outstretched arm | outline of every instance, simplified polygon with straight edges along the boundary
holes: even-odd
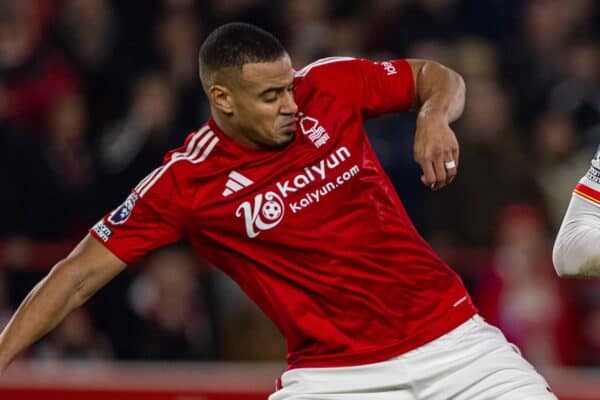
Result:
[[[600,145],[592,161],[590,167],[585,175],[581,179],[574,189],[572,197],[555,241],[553,251],[553,260],[556,271],[560,277],[600,277]]]
[[[66,258],[55,265],[45,278],[38,283],[27,296],[17,310],[0,336],[0,375],[18,353],[33,343],[53,328],[68,315],[70,311],[82,304],[120,272],[125,268],[125,264],[103,246],[94,239],[87,235]]]
[[[409,63],[413,73],[415,93],[412,109],[418,112],[414,145],[414,158],[424,171],[421,179],[424,184],[434,190],[438,189],[450,183],[454,178],[457,172],[459,157],[459,146],[456,137],[449,124],[459,118],[463,111],[465,99],[465,83],[461,76],[452,70],[434,61],[410,59]]]
[[[560,277],[590,278],[600,276],[600,206],[582,198],[574,194],[568,207],[554,244],[553,253],[553,260],[556,271]]]

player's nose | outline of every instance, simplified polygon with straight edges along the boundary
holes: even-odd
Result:
[[[281,112],[284,114],[291,114],[293,115],[297,113],[298,109],[298,107],[294,99],[294,97],[293,92],[289,91],[286,91],[283,97],[283,102],[281,108]]]

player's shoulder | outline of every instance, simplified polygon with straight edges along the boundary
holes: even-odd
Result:
[[[358,64],[363,60],[351,57],[328,57],[316,61],[307,65],[294,73],[295,83],[294,83],[296,95],[300,98],[314,91],[323,92],[334,94],[337,99],[340,93],[346,95],[348,90],[353,86],[349,84],[355,81],[358,75],[359,69]]]
[[[346,67],[352,62],[359,60],[353,57],[348,57],[338,56],[336,57],[330,57],[319,59],[309,64],[298,70],[294,74],[296,78],[302,78],[310,75],[331,73],[331,71]]]
[[[212,129],[208,122],[195,131],[191,132],[186,138],[182,146],[173,150],[166,154],[164,161],[165,165],[170,163],[174,165],[185,166],[200,164],[212,157],[213,159],[220,140],[219,135]]]
[[[139,183],[135,188],[135,192],[141,197],[145,197],[150,192],[161,192],[166,194],[175,189],[181,191],[190,178],[198,175],[199,171],[209,170],[217,155],[220,139],[218,135],[213,131],[208,123],[207,123],[195,131],[190,133],[181,146],[170,151],[166,154],[161,165],[151,172],[143,179]]]

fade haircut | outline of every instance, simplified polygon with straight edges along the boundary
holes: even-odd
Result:
[[[211,87],[216,72],[224,68],[234,68],[241,71],[244,64],[251,63],[269,62],[277,60],[286,53],[285,49],[277,38],[268,32],[251,24],[235,22],[223,25],[211,32],[200,47],[199,56],[199,69],[200,79],[206,92]]]

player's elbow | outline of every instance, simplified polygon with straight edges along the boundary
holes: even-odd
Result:
[[[451,82],[461,90],[464,94],[465,83],[464,79],[461,74],[449,67],[436,61],[430,60],[423,60],[420,70],[420,75],[425,76],[430,76],[437,82],[440,78]]]
[[[564,248],[557,238],[553,248],[552,257],[554,268],[558,276],[562,278],[574,276],[574,272],[571,266],[566,262],[566,258],[564,252]]]
[[[458,118],[463,113],[466,95],[466,86],[465,81],[461,74],[451,68],[437,62],[427,60],[423,68],[425,70],[430,68],[438,72],[435,74],[443,79],[441,80],[446,82],[440,85],[441,81],[436,81],[434,87],[445,87],[448,94],[451,94],[452,98],[450,106],[452,116],[451,119],[454,120]]]
[[[575,260],[578,258],[571,254],[574,249],[572,237],[573,236],[571,232],[562,225],[554,242],[552,253],[552,258],[555,271],[559,277],[572,277],[577,275],[577,268],[575,268]]]
[[[458,87],[459,91],[463,93],[464,95],[465,87],[465,83],[464,79],[460,73],[449,67],[441,64],[438,65],[445,71],[445,72],[449,77],[452,82]]]
[[[455,102],[456,104],[456,109],[457,119],[463,113],[465,104],[466,94],[466,85],[463,77],[458,72],[452,71],[455,75],[455,80],[456,78],[458,88]]]
[[[599,276],[600,270],[600,257],[590,257],[586,256],[586,251],[575,245],[578,243],[566,242],[560,232],[556,239],[553,248],[552,256],[554,268],[558,276],[562,278],[585,278]]]

